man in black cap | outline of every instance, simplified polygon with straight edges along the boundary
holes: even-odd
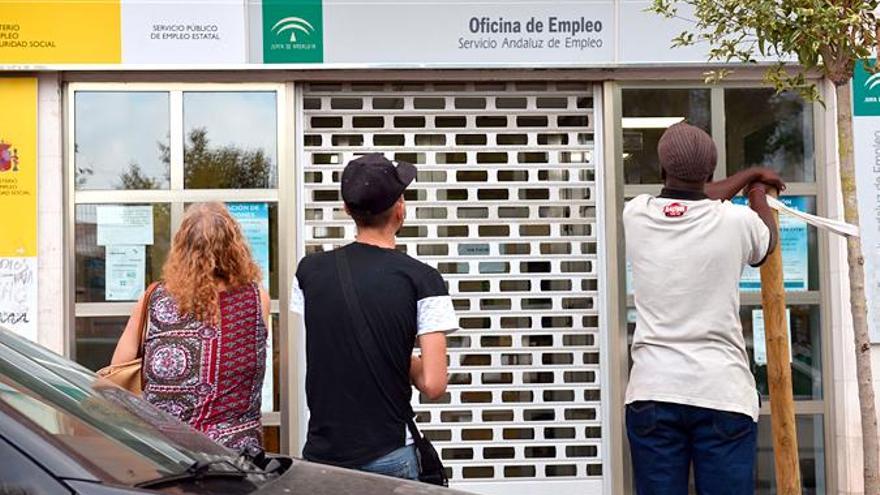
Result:
[[[680,495],[688,492],[690,466],[694,465],[694,477],[698,494],[753,494],[758,412],[758,397],[739,318],[739,282],[744,265],[759,266],[776,244],[777,228],[765,197],[767,185],[785,189],[777,173],[761,167],[744,170],[724,180],[710,183],[716,166],[716,147],[710,136],[700,129],[682,122],[669,128],[659,140],[658,153],[665,186],[658,198],[643,194],[626,203],[623,216],[627,254],[631,267],[637,319],[631,354],[633,365],[626,394],[626,424],[632,455],[636,488],[639,495]],[[727,201],[745,188],[752,209]]]
[[[444,395],[447,384],[446,332],[457,330],[458,322],[443,279],[437,270],[396,250],[396,234],[405,221],[404,189],[417,177],[414,165],[390,161],[380,154],[369,154],[349,162],[342,173],[341,190],[346,212],[354,219],[357,227],[356,242],[329,252],[313,254],[300,261],[291,292],[291,311],[304,316],[306,332],[306,394],[310,414],[307,440],[302,456],[312,461],[410,479],[418,479],[418,463],[408,424],[414,416],[411,406],[412,384],[431,400]],[[420,357],[412,356],[416,340],[420,348]]]

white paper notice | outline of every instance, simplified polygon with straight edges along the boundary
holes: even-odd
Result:
[[[764,315],[762,309],[754,309],[752,313],[753,343],[754,347],[754,360],[757,365],[767,365],[767,356]],[[791,324],[790,309],[786,308],[786,321],[789,344],[789,361],[792,362],[791,329]]]
[[[145,288],[145,246],[135,246],[113,245],[106,248],[105,274],[106,296],[106,301],[136,301]]]
[[[102,246],[117,245],[152,245],[154,241],[153,236],[153,210],[151,205],[139,205],[135,206],[123,205],[101,205],[96,208],[97,230],[97,244]]]

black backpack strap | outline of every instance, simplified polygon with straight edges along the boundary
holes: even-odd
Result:
[[[425,440],[421,433],[418,429],[413,419],[407,419],[407,427],[411,435],[416,446],[419,447],[425,442]]]
[[[409,418],[406,423],[409,431],[412,437],[414,444],[421,454],[426,449],[434,449],[432,445],[428,441],[421,433],[418,428],[413,418]]]
[[[448,479],[445,468],[439,454],[431,443],[419,431],[413,419],[408,419],[407,424],[417,450],[420,470],[419,475],[419,479],[424,482],[440,486],[448,486]]]
[[[442,486],[448,486],[448,481],[441,458],[434,447],[419,431],[413,419],[413,411],[408,401],[404,411],[400,411],[398,405],[391,399],[382,383],[376,370],[377,362],[382,357],[376,353],[370,351],[370,346],[366,345],[364,339],[367,334],[374,335],[355,291],[349,262],[344,248],[335,250],[335,255],[338,274],[345,301],[353,323],[356,327],[355,332],[356,339],[368,366],[371,375],[382,395],[399,420],[401,415],[411,434],[418,454],[419,468],[419,479],[424,482]]]

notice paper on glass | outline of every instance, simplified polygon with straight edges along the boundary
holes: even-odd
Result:
[[[765,331],[765,324],[763,310],[759,309],[754,309],[752,313],[753,343],[754,349],[754,360],[757,365],[767,365],[767,360],[766,340]],[[792,362],[791,327],[791,320],[790,309],[786,307],[786,323],[789,345],[789,361]]]
[[[785,290],[794,291],[803,291],[808,290],[808,234],[807,223],[791,215],[779,214],[780,244],[783,265],[784,285]],[[753,292],[760,291],[761,286],[760,277],[760,269],[748,266],[743,271],[739,289],[743,291]],[[807,212],[807,198],[802,196],[780,197],[783,204],[794,210]],[[732,201],[737,204],[747,204],[746,199],[742,197],[735,197]]]
[[[154,241],[153,232],[153,209],[151,205],[98,205],[96,209],[97,231],[97,245],[105,246],[118,245],[152,245]]]
[[[243,234],[249,243],[252,255],[262,272],[264,288],[269,289],[269,219],[267,203],[229,203],[227,206],[231,214],[240,224]]]
[[[112,245],[106,247],[105,272],[105,300],[110,301],[136,301],[145,289],[145,245]]]

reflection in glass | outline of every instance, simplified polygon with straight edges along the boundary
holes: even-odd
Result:
[[[78,204],[75,210],[74,242],[75,246],[75,302],[106,302],[106,259],[105,246],[98,244],[97,233],[97,207],[102,205],[86,204]],[[145,284],[161,279],[161,271],[170,246],[170,205],[164,204],[152,204],[153,214],[153,244],[145,247]]]
[[[279,426],[263,426],[263,444],[264,448],[267,453],[281,453],[280,428]]]
[[[795,182],[815,182],[815,172],[812,107],[795,94],[791,93],[776,94],[775,90],[762,88],[725,88],[726,138],[727,166],[729,175],[753,165],[767,166],[779,172],[784,180]]]
[[[794,398],[798,400],[819,400],[823,399],[820,311],[818,306],[804,305],[800,306],[789,306],[791,317],[792,378]],[[761,310],[758,306],[742,306],[740,313],[744,337],[752,371],[755,376],[758,391],[765,402],[769,400],[769,386],[767,380],[767,363],[756,364],[753,319],[753,310]],[[628,351],[631,349],[635,328],[636,313],[634,308],[627,308],[627,325]],[[632,367],[631,352],[628,352],[628,368]]]
[[[154,189],[167,189],[169,185],[169,138],[170,134],[169,97],[168,92],[100,92],[76,91],[74,98],[74,160],[75,186],[77,190]]]
[[[281,327],[280,320],[280,315],[276,313],[271,315],[271,324],[272,332],[270,336],[272,353],[271,355],[272,363],[271,367],[267,367],[267,370],[271,370],[271,375],[264,378],[265,381],[272,380],[273,397],[272,410],[276,411],[280,410],[281,403],[282,399],[281,395],[280,364],[281,354],[280,352],[281,346],[278,335]],[[262,408],[266,409],[265,403]]]
[[[276,92],[185,92],[184,97],[184,182],[186,188],[199,189],[257,189],[274,188],[277,184],[277,139]]]
[[[75,360],[80,364],[94,371],[110,364],[110,361],[118,341],[128,321],[128,316],[117,316],[113,317],[98,317],[92,318],[80,317],[76,318],[74,352]]]
[[[706,89],[626,89],[622,91],[623,164],[626,184],[657,184],[661,183],[657,145],[660,138],[667,128],[673,124],[684,120],[711,133],[710,91]]]
[[[791,323],[791,342],[792,361],[791,365],[794,399],[799,400],[821,400],[823,396],[822,378],[820,312],[818,306],[803,305],[801,306],[789,306]],[[767,379],[767,365],[765,361],[760,364],[755,363],[756,345],[753,324],[753,310],[760,310],[760,307],[743,306],[740,315],[751,368],[755,376],[758,389],[766,403],[769,399],[769,387]],[[758,342],[757,346],[760,350],[765,348],[764,342]]]
[[[826,493],[825,452],[823,415],[798,415],[796,419],[797,438],[802,482],[802,494],[807,495],[822,495]],[[756,470],[756,495],[769,495],[777,493],[775,479],[775,469],[770,416],[761,416],[758,425],[758,432]]]
[[[269,261],[270,266],[269,283],[268,291],[271,298],[276,299],[280,298],[279,283],[280,278],[279,269],[280,266],[278,258],[279,254],[278,209],[277,203],[269,203],[269,248],[270,252]]]
[[[823,415],[797,415],[796,420],[797,438],[803,495],[824,495],[826,491],[825,452]],[[759,418],[758,426],[757,449],[755,468],[755,495],[772,495],[778,493],[776,488],[775,467],[770,416],[764,415]],[[692,476],[688,495],[696,495],[697,491]]]

